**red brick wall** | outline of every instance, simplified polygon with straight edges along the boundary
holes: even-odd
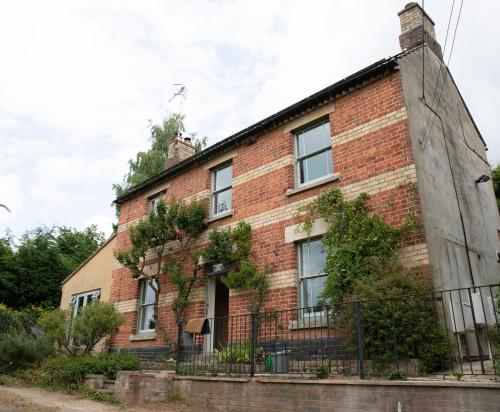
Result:
[[[365,185],[367,190],[373,190],[369,180],[379,175],[410,166],[414,163],[409,135],[407,120],[404,119],[332,147],[334,172],[340,174],[340,180],[288,196],[286,191],[294,187],[294,167],[290,165],[274,170],[233,187],[233,215],[212,223],[211,227],[233,223],[316,195],[322,190],[329,187],[350,187],[359,183]],[[335,143],[335,136],[381,117],[404,107],[399,73],[395,72],[336,100],[334,109],[329,115],[332,135]],[[297,268],[296,246],[285,242],[284,235],[285,227],[296,223],[296,217],[291,213],[285,220],[271,222],[253,229],[252,234],[254,256],[259,269],[269,268],[273,273]],[[282,126],[259,137],[254,144],[237,146],[237,155],[233,157],[233,179],[272,162],[294,153],[294,137],[292,133],[285,133]],[[381,214],[389,224],[400,225],[409,213],[420,215],[420,202],[413,185],[402,184],[386,190],[383,185],[373,193],[369,201],[372,210]],[[210,170],[201,164],[169,181],[167,197],[185,198],[210,189]],[[117,268],[113,273],[111,301],[119,302],[138,298],[138,282],[132,279],[127,269]],[[296,286],[282,289],[271,289],[263,305],[267,308],[293,309],[297,307],[297,295]],[[119,222],[121,227],[147,214],[147,199],[141,194],[122,205]],[[130,345],[129,337],[137,327],[136,311],[126,313],[128,320],[113,341],[116,346]],[[248,303],[245,296],[238,294],[230,297],[230,314],[247,313]],[[161,307],[161,320],[170,333],[175,336],[171,307]],[[192,302],[186,317],[203,316],[204,302],[198,300]],[[128,233],[119,229],[116,248],[121,249],[129,246]],[[420,235],[407,240],[406,245],[424,243],[424,236]],[[162,280],[162,293],[171,291],[172,287]],[[429,272],[427,267],[413,269],[422,276]],[[163,344],[158,337],[156,342],[140,342],[133,345]],[[198,285],[203,288],[203,279]]]

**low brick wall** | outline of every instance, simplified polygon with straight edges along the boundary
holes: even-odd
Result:
[[[404,381],[346,380],[313,380],[257,377],[253,378],[217,377],[187,377],[170,374],[148,374],[137,372],[120,372],[116,382],[116,393],[119,399],[131,403],[143,401],[168,400],[171,393],[175,391],[192,405],[216,411],[235,411],[239,412],[252,411],[348,411],[382,411],[413,412],[428,411],[432,412],[459,411],[491,412],[500,410],[500,383],[492,382]]]

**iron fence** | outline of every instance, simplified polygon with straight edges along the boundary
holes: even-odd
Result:
[[[314,374],[319,377],[330,375],[360,376],[387,375],[452,375],[500,375],[500,329],[497,297],[499,292],[497,284],[480,287],[456,289],[417,295],[408,295],[376,300],[357,300],[333,307],[305,308],[286,310],[271,310],[257,313],[199,320],[195,331],[188,325],[179,324],[176,360],[176,372],[186,374],[236,374],[253,376],[257,374]]]

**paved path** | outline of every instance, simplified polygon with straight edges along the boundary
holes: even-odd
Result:
[[[60,392],[50,391],[39,388],[15,386],[0,386],[0,412],[30,412],[34,411],[39,412],[116,412],[120,411],[135,412],[157,411],[172,412],[190,412],[191,408],[181,404],[167,403],[164,402],[132,407],[115,406],[90,400],[77,395],[64,394]]]

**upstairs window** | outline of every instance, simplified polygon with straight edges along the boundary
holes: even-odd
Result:
[[[326,275],[324,269],[326,262],[326,253],[321,238],[298,244],[299,272],[299,304],[302,309],[302,316],[313,316],[318,315],[321,311],[319,304],[319,299],[324,289],[326,279]]]
[[[299,187],[320,180],[333,174],[333,167],[331,143],[330,132],[330,125],[328,119],[300,131],[296,135],[296,162],[297,184]]]
[[[149,332],[155,330],[154,319],[153,314],[154,316],[155,291],[157,287],[156,279],[145,279],[141,281],[140,299],[139,306],[139,324],[138,328],[139,332]]]
[[[160,200],[164,199],[166,192],[167,191],[161,191],[148,198],[148,209],[149,213],[154,212],[155,212],[160,201]]]
[[[212,216],[217,216],[232,211],[232,163],[227,163],[212,170],[212,180],[211,203],[211,210]]]

